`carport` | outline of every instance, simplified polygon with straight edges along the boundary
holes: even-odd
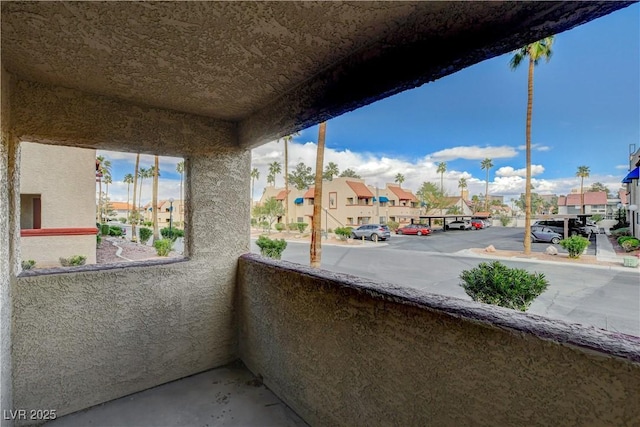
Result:
[[[554,215],[545,215],[534,218],[535,221],[542,220],[553,220],[558,221],[562,220],[564,225],[564,238],[569,238],[569,219],[576,219],[582,226],[586,226],[586,219],[592,216],[592,214],[556,214]]]
[[[420,223],[423,223],[424,220],[426,220],[430,228],[432,225],[432,220],[441,219],[443,223],[442,231],[446,231],[446,227],[445,227],[447,219],[452,219],[453,221],[469,219],[476,217],[475,215],[466,215],[452,214],[450,215],[433,215],[419,216]]]

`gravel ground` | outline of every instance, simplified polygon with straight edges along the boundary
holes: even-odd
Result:
[[[124,239],[113,237],[103,238],[101,243],[97,247],[96,253],[97,259],[97,264],[105,264],[126,262],[127,260],[136,261],[152,259],[171,258],[182,258],[181,254],[171,251],[168,257],[159,257],[154,247],[131,242]],[[117,256],[118,247],[122,248],[121,257]]]

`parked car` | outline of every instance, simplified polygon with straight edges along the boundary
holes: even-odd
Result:
[[[472,220],[470,221],[478,220],[476,221],[480,221],[484,224],[484,228],[491,227],[492,225],[492,219],[490,218],[483,218],[475,217],[470,219]]]
[[[564,220],[560,219],[561,220],[540,220],[535,222],[532,226],[545,227],[549,228],[564,237]],[[587,236],[591,233],[584,229],[581,229],[582,225],[575,219],[568,219],[568,232],[569,236],[576,235],[583,235]]]
[[[427,235],[431,234],[432,230],[429,226],[421,224],[409,224],[396,230],[396,234],[404,235],[419,235],[417,236]]]
[[[473,219],[469,222],[471,223],[471,227],[476,230],[485,228],[486,226],[484,222],[481,220]]]
[[[366,224],[360,226],[352,231],[352,238],[362,238],[369,239],[373,241],[384,240],[389,239],[391,235],[390,230],[387,225],[375,224]]]
[[[471,222],[467,220],[456,220],[445,225],[445,229],[454,229],[467,230],[471,229]]]
[[[562,234],[556,232],[550,228],[542,226],[531,226],[531,238],[533,242],[549,242],[554,244],[558,244],[563,238]]]

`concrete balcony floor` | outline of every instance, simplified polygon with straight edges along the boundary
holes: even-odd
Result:
[[[44,425],[48,426],[83,427],[90,426],[121,427],[208,426],[308,426],[305,422],[256,378],[239,362],[220,368],[208,371],[137,393],[61,417]]]

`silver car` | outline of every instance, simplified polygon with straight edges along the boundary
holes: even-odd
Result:
[[[390,230],[387,225],[375,224],[366,224],[352,230],[352,238],[362,238],[369,239],[373,241],[384,240],[389,239],[391,235]]]
[[[553,244],[558,244],[563,238],[563,236],[550,228],[546,227],[538,226],[532,226],[531,229],[531,238],[533,242],[549,242]]]

